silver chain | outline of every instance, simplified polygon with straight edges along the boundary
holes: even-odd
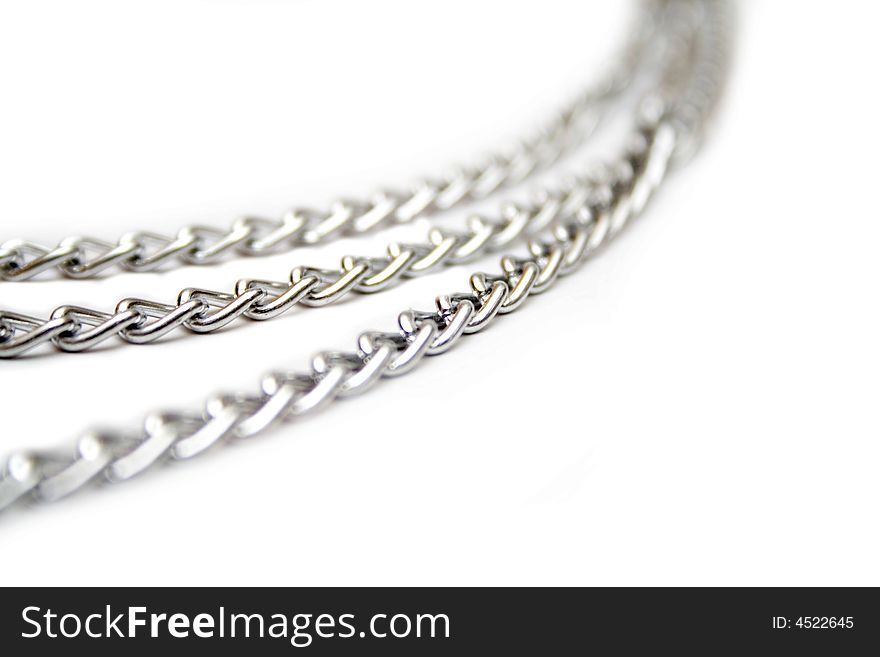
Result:
[[[384,189],[365,199],[341,198],[331,203],[327,209],[296,208],[289,210],[279,219],[242,217],[227,228],[198,225],[185,225],[173,237],[142,231],[126,233],[113,243],[91,237],[70,236],[53,247],[18,238],[0,244],[0,281],[23,281],[48,271],[70,278],[90,278],[112,267],[135,272],[151,271],[171,264],[201,265],[215,263],[227,256],[261,256],[288,250],[296,246],[322,243],[333,237],[366,233],[387,224],[408,222],[432,212],[448,210],[466,201],[484,199],[501,188],[516,185],[535,173],[548,167],[579,144],[592,132],[606,106],[626,89],[635,75],[655,28],[659,3],[655,0],[644,0],[631,35],[614,65],[595,85],[581,92],[531,137],[523,139],[511,150],[488,155],[473,166],[456,167],[440,178],[425,177],[405,190]]]
[[[472,217],[465,233],[432,229],[426,241],[420,244],[390,244],[384,257],[344,257],[338,270],[299,266],[292,269],[286,281],[239,279],[230,292],[190,288],[181,290],[174,305],[141,298],[125,298],[117,303],[113,312],[73,305],[60,305],[44,318],[0,308],[0,358],[15,358],[47,342],[62,352],[82,352],[116,336],[130,344],[148,344],[181,327],[199,335],[214,332],[241,317],[261,321],[277,317],[297,305],[316,307],[333,303],[353,292],[365,294],[381,291],[406,278],[424,275],[443,266],[461,264],[514,244],[525,232],[538,232],[551,223],[583,211],[592,184],[588,177],[570,179],[564,188],[542,190],[528,207],[506,203],[497,218]],[[624,61],[600,88],[582,95],[579,101],[561,113],[564,118],[584,114],[596,98],[618,93],[632,80],[639,56],[647,51],[648,35],[655,39],[664,33],[662,7],[654,2],[643,5],[636,24],[636,34],[624,50]],[[22,276],[23,267],[33,272],[41,257],[64,268],[69,266],[45,254],[9,271],[11,276]],[[288,225],[306,226],[308,222],[296,221]],[[561,122],[573,127],[574,117]],[[325,239],[334,233],[320,230]]]
[[[182,460],[195,456],[221,441],[250,437],[281,421],[316,411],[335,399],[360,394],[382,379],[410,372],[425,356],[445,353],[464,336],[481,331],[496,318],[520,307],[530,296],[547,291],[559,277],[572,272],[644,209],[672,165],[683,163],[703,131],[721,90],[728,52],[729,21],[724,0],[669,0],[667,4],[680,13],[668,62],[654,95],[640,109],[637,131],[618,160],[591,182],[591,195],[583,201],[585,210],[554,221],[542,239],[531,240],[527,255],[502,257],[500,274],[473,273],[468,292],[438,297],[435,310],[426,311],[407,310],[399,315],[397,331],[361,333],[353,352],[321,352],[313,358],[310,372],[275,372],[265,376],[257,393],[219,395],[209,399],[200,413],[163,412],[148,416],[138,432],[91,432],[82,436],[71,449],[54,451],[21,451],[7,458],[0,473],[0,510],[25,497],[52,502],[100,479],[115,482],[129,479],[162,459]]]
[[[385,290],[404,279],[426,275],[443,266],[461,264],[514,244],[525,234],[536,234],[554,222],[579,215],[582,221],[590,219],[588,200],[596,187],[594,175],[571,180],[566,189],[543,191],[533,205],[504,204],[498,218],[472,217],[464,233],[432,227],[426,242],[418,244],[391,243],[382,257],[344,257],[338,270],[296,266],[285,281],[238,279],[231,293],[188,287],[179,293],[176,304],[166,304],[147,299],[127,298],[118,303],[112,314],[91,308],[68,305],[57,307],[46,320],[0,309],[0,358],[16,357],[47,342],[63,352],[81,352],[116,336],[131,344],[150,343],[181,327],[198,334],[215,332],[239,317],[262,321],[275,318],[296,306],[321,307],[338,301],[352,292],[367,294]],[[631,166],[623,162],[619,176],[632,176]]]

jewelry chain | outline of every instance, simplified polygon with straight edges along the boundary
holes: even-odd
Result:
[[[18,238],[0,244],[0,281],[22,281],[50,271],[68,278],[90,278],[113,267],[136,272],[151,271],[163,266],[211,264],[229,256],[261,256],[288,250],[296,246],[323,243],[337,236],[365,233],[391,223],[404,223],[433,212],[446,211],[466,201],[486,198],[502,187],[513,186],[554,163],[588,136],[608,104],[626,90],[638,70],[655,29],[661,1],[643,0],[630,36],[614,64],[594,86],[583,91],[533,135],[522,140],[511,151],[489,154],[474,166],[457,167],[441,178],[424,178],[405,190],[384,189],[365,199],[342,198],[332,202],[327,209],[293,208],[278,219],[244,217],[236,221],[227,229],[201,225],[186,225],[172,237],[145,231],[129,232],[113,243],[90,237],[70,236],[51,247]]]
[[[700,138],[720,94],[728,56],[729,19],[725,0],[667,0],[681,16],[679,22],[687,28],[676,33],[675,57],[671,55],[655,95],[640,108],[635,135],[614,165],[595,180],[584,211],[554,222],[548,236],[531,241],[527,256],[503,256],[500,274],[473,273],[468,292],[437,297],[435,310],[401,312],[396,332],[364,332],[358,339],[355,352],[321,352],[312,359],[310,372],[274,372],[263,378],[258,393],[226,394],[210,398],[200,413],[161,412],[148,416],[138,432],[108,431],[85,433],[71,449],[16,452],[6,459],[0,472],[0,510],[26,497],[42,501],[54,501],[99,480],[125,481],[165,458],[182,461],[224,440],[254,436],[279,422],[316,411],[333,400],[362,393],[381,380],[409,372],[427,356],[445,353],[464,336],[480,332],[497,318],[519,308],[527,299],[548,289],[561,277],[572,272],[621,230],[631,218],[640,214],[670,169],[684,162]]]
[[[113,312],[73,305],[59,305],[45,319],[0,308],[0,358],[15,358],[46,343],[63,352],[82,352],[116,336],[131,344],[148,344],[181,327],[199,335],[214,332],[241,317],[261,321],[275,318],[297,305],[317,307],[333,303],[353,292],[365,294],[384,290],[404,279],[428,274],[443,266],[460,264],[514,244],[526,233],[535,234],[554,222],[589,212],[587,201],[596,186],[589,176],[574,179],[561,189],[544,189],[528,207],[505,203],[498,218],[472,217],[465,234],[433,227],[425,244],[390,244],[384,257],[344,257],[338,271],[299,266],[291,270],[287,282],[240,278],[230,292],[191,288],[181,290],[174,305],[141,298],[125,298],[118,302]],[[561,115],[569,117],[586,112],[591,103],[586,99],[607,98],[623,89],[634,78],[638,58],[647,51],[649,41],[681,32],[685,23],[679,17],[667,18],[668,8],[656,2],[644,3],[636,23],[639,29],[624,50],[624,65],[608,78],[616,83],[602,85],[603,93],[589,92]],[[63,270],[73,266],[46,253],[24,265],[10,268],[9,276],[24,276],[24,270],[35,274],[39,257],[47,267],[50,260]],[[235,245],[226,240],[224,250],[211,249],[218,256]],[[287,225],[303,228],[308,222],[298,220]],[[325,239],[334,233],[319,229]],[[331,221],[341,231],[344,225]]]

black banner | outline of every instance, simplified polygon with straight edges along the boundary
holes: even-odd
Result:
[[[174,655],[230,646],[248,654],[273,655],[303,653],[317,655],[361,654],[414,655],[472,654],[476,651],[511,651],[515,654],[581,654],[594,649],[621,655],[649,647],[688,654],[712,654],[734,650],[775,654],[876,654],[880,641],[880,604],[876,589],[753,589],[749,588],[647,589],[471,589],[449,588],[232,589],[104,588],[62,589],[4,589],[0,609],[0,641],[5,655],[48,654],[67,647],[82,648],[90,655],[149,654]]]

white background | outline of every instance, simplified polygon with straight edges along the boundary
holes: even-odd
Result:
[[[868,2],[744,2],[732,79],[717,122],[701,155],[671,179],[648,213],[597,259],[549,292],[410,375],[271,433],[115,487],[88,491],[55,505],[7,513],[0,521],[0,584],[839,584],[880,584],[878,525],[880,327],[877,187],[876,8]],[[22,236],[47,243],[73,232],[109,238],[138,227],[169,233],[184,222],[225,223],[244,213],[277,216],[292,203],[320,205],[337,194],[354,194],[436,172],[515,138],[597,73],[627,26],[627,3],[593,2],[177,2],[4,2],[0,26],[0,239]],[[396,312],[466,285],[469,265],[351,302],[147,347],[110,347],[74,357],[49,353],[0,365],[0,450],[63,444],[93,424],[132,426],[148,409],[192,407],[216,389],[255,389],[262,371],[303,365],[316,349],[349,347],[361,329],[392,329]],[[269,258],[87,282],[2,283],[0,306],[43,315],[62,302],[109,308],[126,295],[172,300],[181,286],[227,289],[241,276],[283,279],[293,264],[333,265],[345,253],[379,253],[389,234]],[[426,233],[421,221],[392,235],[414,239]],[[469,209],[441,221],[460,224]]]

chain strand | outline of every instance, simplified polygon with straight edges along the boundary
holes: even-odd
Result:
[[[491,154],[474,166],[456,168],[440,179],[424,178],[405,191],[385,189],[364,200],[337,199],[325,210],[292,208],[279,219],[244,217],[234,222],[228,229],[199,225],[186,225],[173,237],[142,231],[127,233],[112,243],[90,237],[70,236],[51,247],[18,238],[6,241],[0,247],[0,281],[22,281],[50,271],[65,277],[79,279],[93,277],[113,267],[136,272],[151,271],[170,264],[201,265],[215,263],[227,256],[261,256],[288,250],[296,246],[323,243],[337,236],[366,233],[385,224],[409,222],[428,213],[448,210],[466,201],[486,198],[500,188],[518,184],[533,174],[550,166],[589,136],[607,105],[627,88],[638,70],[655,29],[659,4],[656,0],[644,0],[631,35],[615,65],[595,86],[580,93],[532,137],[524,139],[509,152]]]

